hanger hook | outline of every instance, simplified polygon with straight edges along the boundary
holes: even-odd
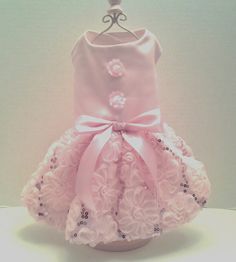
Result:
[[[136,39],[139,39],[137,35],[131,31],[120,25],[119,21],[125,21],[127,20],[127,16],[124,13],[120,5],[121,4],[121,0],[108,0],[110,7],[107,11],[108,14],[102,17],[104,18],[101,20],[105,23],[111,22],[110,23],[110,25],[104,30],[95,36],[92,42],[101,35],[109,30],[113,25],[114,24],[116,24],[121,28],[132,34]]]

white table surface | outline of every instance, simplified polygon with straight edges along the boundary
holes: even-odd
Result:
[[[236,211],[232,210],[209,208],[204,208],[192,222],[188,223],[173,231],[167,233],[158,239],[152,240],[147,245],[135,250],[123,252],[109,252],[93,249],[88,246],[71,244],[65,241],[63,234],[48,226],[37,223],[30,217],[25,207],[11,207],[9,208],[0,208],[0,239],[1,261],[14,262],[12,261],[23,262],[75,262],[110,262],[126,261],[151,262],[161,262],[165,261],[178,262],[211,261],[215,259],[217,261],[236,261]]]

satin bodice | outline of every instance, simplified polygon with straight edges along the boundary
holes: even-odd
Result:
[[[159,106],[158,78],[157,74],[156,65],[162,51],[161,47],[158,40],[154,34],[145,28],[134,30],[139,39],[134,38],[130,33],[126,31],[109,32],[99,36],[95,41],[91,41],[99,32],[89,30],[84,32],[75,43],[72,49],[72,62],[74,66],[74,95],[75,117],[84,114],[103,118],[111,120],[120,120],[125,121],[141,113]]]

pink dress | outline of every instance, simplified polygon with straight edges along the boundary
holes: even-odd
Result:
[[[71,53],[74,67],[75,109],[75,118],[74,125],[70,128],[58,139],[50,145],[46,154],[22,191],[22,200],[32,216],[38,221],[43,221],[65,232],[65,239],[75,244],[87,244],[93,247],[101,242],[106,243],[118,240],[133,240],[159,237],[164,233],[192,220],[207,202],[211,191],[211,187],[204,164],[195,158],[191,149],[181,137],[177,136],[172,128],[163,120],[159,105],[159,97],[158,78],[156,70],[156,64],[161,54],[162,49],[156,36],[146,28],[134,30],[139,37],[138,41],[127,31],[117,32],[109,32],[101,36],[92,42],[93,37],[98,33],[94,31],[85,31],[76,42]]]

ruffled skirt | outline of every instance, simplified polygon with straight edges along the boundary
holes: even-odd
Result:
[[[51,144],[45,156],[25,186],[22,192],[22,201],[35,219],[56,227],[59,231],[65,231],[65,239],[75,244],[87,244],[93,247],[100,243],[107,243],[119,240],[133,240],[159,237],[164,233],[192,220],[206,203],[210,195],[211,187],[204,164],[195,158],[191,149],[181,137],[177,136],[171,127],[164,123],[162,133],[145,131],[143,134],[152,147],[156,154],[157,173],[155,177],[156,199],[145,183],[143,174],[149,172],[143,160],[137,153],[122,137],[119,132],[113,132],[110,139],[101,152],[91,182],[92,196],[98,211],[91,210],[80,200],[80,196],[75,192],[75,180],[81,157],[94,136],[90,134],[79,134],[75,128],[68,129],[58,140]]]

